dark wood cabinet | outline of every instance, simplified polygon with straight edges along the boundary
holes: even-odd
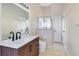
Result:
[[[0,57],[1,55],[1,46],[0,48]]]
[[[39,37],[36,38],[30,42],[26,44],[18,49],[10,48],[8,47],[0,46],[1,48],[0,52],[1,50],[1,55],[4,56],[35,56],[39,55]]]
[[[39,41],[37,37],[34,41],[32,41],[31,45],[32,45],[31,49],[32,48],[31,54],[32,56],[35,55],[40,55],[38,54],[40,53],[35,51],[39,51]]]
[[[30,54],[29,48],[30,50],[29,46],[30,48],[30,44],[29,43],[27,44],[22,47],[18,49],[17,50],[17,55],[21,56],[25,56],[25,55],[29,56]]]

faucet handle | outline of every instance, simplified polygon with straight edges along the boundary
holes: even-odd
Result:
[[[19,36],[19,39],[21,39],[21,36]]]
[[[7,37],[10,39],[11,39],[11,37]]]

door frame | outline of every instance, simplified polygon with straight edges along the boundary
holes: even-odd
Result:
[[[54,16],[51,16],[52,43],[60,43],[60,44],[63,44],[63,37],[62,36],[63,36],[63,32],[62,32],[62,20],[63,20],[63,17],[62,16],[57,16],[57,17],[61,17],[61,42],[55,42],[55,41],[53,41],[53,28],[52,25],[53,25],[52,21],[53,21],[52,17],[54,17]],[[55,17],[56,17],[56,16]]]

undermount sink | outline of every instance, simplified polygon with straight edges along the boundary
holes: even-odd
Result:
[[[7,38],[3,37],[2,40],[3,38],[2,42],[7,43],[14,42],[19,41],[17,40],[21,40],[27,37],[24,35],[22,35],[21,39],[17,39],[16,41],[16,39],[15,37],[13,42],[11,38]]]
[[[18,45],[18,41],[20,44],[21,42],[26,40],[27,42],[29,38],[30,37],[21,37],[23,38],[16,40],[15,38],[13,42],[12,39],[9,39],[3,40],[3,43],[17,43]]]
[[[12,39],[7,39],[2,41],[4,42],[2,43],[8,43],[13,42]]]

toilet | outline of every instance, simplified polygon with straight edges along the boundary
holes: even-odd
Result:
[[[39,40],[39,51],[41,52],[45,52],[46,50],[46,42],[41,40]]]

